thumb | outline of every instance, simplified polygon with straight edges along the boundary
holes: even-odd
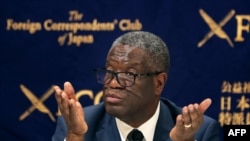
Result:
[[[199,108],[200,112],[204,113],[210,106],[212,102],[213,101],[209,98],[207,98],[203,100],[200,104]]]

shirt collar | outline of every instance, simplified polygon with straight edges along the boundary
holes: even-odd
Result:
[[[152,117],[140,126],[137,129],[141,131],[142,132],[144,137],[146,141],[152,141],[154,136],[154,133],[158,117],[159,117],[160,107],[160,103],[159,101],[156,111]],[[134,129],[134,128],[122,121],[117,118],[115,118],[116,122],[120,135],[122,141],[126,141],[126,138],[130,131]]]

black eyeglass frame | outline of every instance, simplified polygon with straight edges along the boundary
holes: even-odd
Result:
[[[102,84],[109,84],[114,77],[115,77],[117,82],[118,82],[120,86],[125,87],[130,87],[134,85],[135,83],[136,77],[149,76],[160,75],[158,74],[165,72],[163,71],[158,71],[150,73],[141,73],[125,72],[116,72],[109,70],[108,70],[105,68],[99,68],[92,70],[94,71],[96,75],[97,83]],[[117,77],[119,76],[117,75],[121,73],[128,73],[129,75],[133,75],[133,79],[131,84],[129,85],[123,85],[125,84],[127,83],[122,84],[120,81],[121,81],[120,78],[121,77]],[[98,75],[97,77],[98,73],[97,75],[98,72],[105,72],[105,76],[107,72],[111,74],[111,76],[107,82],[104,81],[104,77],[102,81],[98,81]]]

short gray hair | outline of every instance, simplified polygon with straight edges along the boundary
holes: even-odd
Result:
[[[148,61],[149,65],[152,69],[156,69],[158,71],[164,71],[168,73],[170,65],[170,60],[168,47],[167,47],[165,42],[158,36],[152,33],[144,31],[133,31],[124,34],[116,39],[113,43],[111,48],[118,45],[127,45],[133,47],[137,47],[142,49],[146,51],[146,53],[148,53],[150,57]]]

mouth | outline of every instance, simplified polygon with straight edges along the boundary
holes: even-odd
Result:
[[[122,100],[123,99],[115,94],[111,93],[106,93],[104,97],[105,101],[108,103],[112,104],[116,104],[121,103]]]

